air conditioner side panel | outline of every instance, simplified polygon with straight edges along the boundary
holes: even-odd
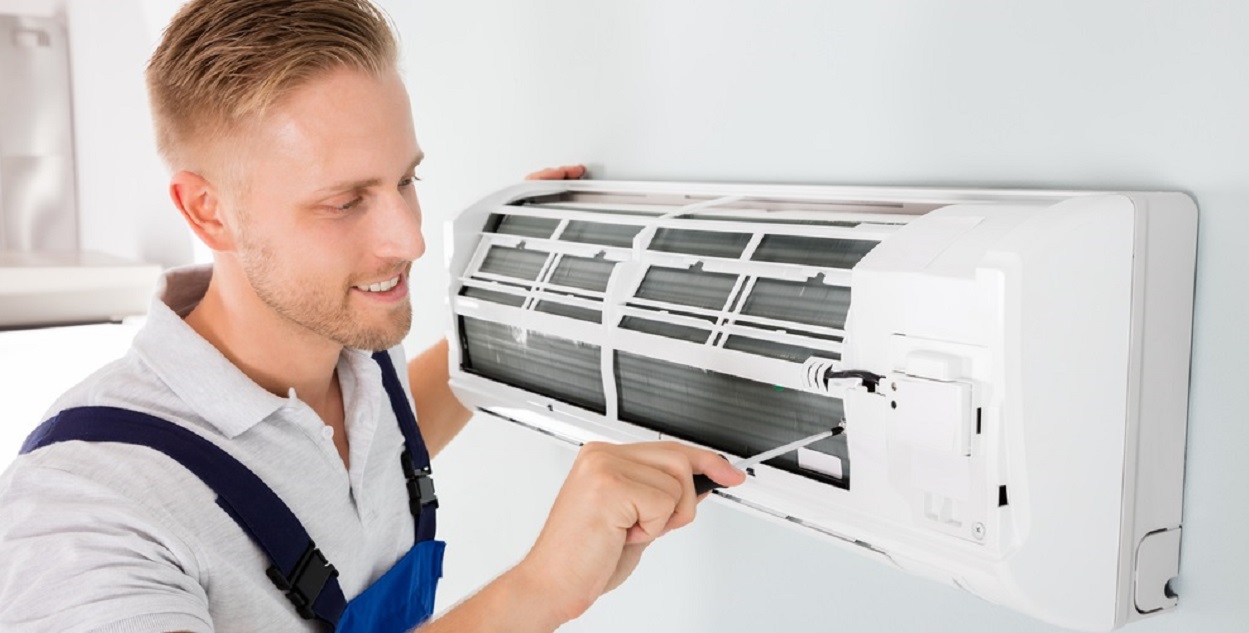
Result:
[[[1128,579],[1119,574],[1119,545],[1126,536],[1123,512],[1126,439],[1135,422],[1128,416],[1129,356],[1136,207],[1124,196],[1080,197],[1054,206],[1021,226],[986,258],[986,268],[996,268],[1006,289],[1003,310],[1003,416],[1006,474],[1019,527],[1017,548],[1006,561],[1004,580],[1016,589],[1018,607],[1054,623],[1080,630],[1108,630],[1122,624],[1118,611]]]
[[[1166,583],[1178,573],[1187,426],[1188,393],[1197,230],[1197,208],[1190,197],[1177,193],[1133,194],[1142,226],[1137,232],[1137,248],[1148,255],[1137,260],[1137,278],[1134,290],[1134,354],[1137,388],[1128,403],[1139,422],[1137,435],[1128,447],[1135,450],[1136,460],[1129,465],[1131,476],[1124,512],[1135,521],[1123,545],[1121,567],[1135,585],[1121,603],[1122,615],[1130,622],[1165,612],[1179,603]]]
[[[1134,206],[1122,196],[1087,196],[1050,206],[962,205],[939,209],[908,225],[861,262],[855,271],[852,317],[847,336],[847,363],[881,373],[907,371],[906,354],[930,352],[960,358],[960,379],[974,385],[983,424],[966,463],[971,488],[961,501],[966,519],[957,531],[942,528],[921,513],[912,513],[914,538],[884,549],[900,565],[918,571],[944,570],[946,579],[988,599],[1074,629],[1105,630],[1116,626],[1121,584],[1118,553],[1122,535],[1124,444],[1126,438],[1134,217]],[[880,499],[896,498],[900,483],[890,472],[910,465],[897,463],[899,442],[872,447],[886,461],[868,460],[854,450],[855,429],[870,424],[888,428],[890,411],[886,406],[877,420],[849,418],[849,434],[859,475],[853,495],[876,492]],[[1009,490],[1009,504],[998,507],[999,485]],[[956,538],[959,545],[978,543],[972,553],[949,544]]]

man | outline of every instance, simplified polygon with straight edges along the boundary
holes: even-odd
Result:
[[[327,622],[358,622],[358,630],[402,621],[382,610],[420,602],[401,626],[408,629],[427,617],[441,561],[441,546],[419,525],[433,509],[421,460],[445,446],[470,418],[447,387],[446,342],[415,358],[407,370],[420,433],[404,434],[411,410],[393,367],[405,367],[400,346],[413,314],[406,275],[424,248],[413,180],[423,154],[416,142],[407,94],[396,68],[396,44],[385,17],[365,0],[193,0],[173,19],[150,63],[147,76],[160,151],[171,169],[170,197],[196,235],[214,251],[213,266],[169,271],[131,352],[63,396],[0,482],[0,630],[319,630]],[[739,484],[745,476],[712,453],[668,442],[626,446],[587,445],[578,456],[535,545],[522,562],[421,630],[426,631],[549,631],[578,615],[628,576],[648,542],[694,519],[696,500],[690,477],[702,472],[723,485]],[[309,541],[295,570],[273,552],[293,544],[263,538],[271,523],[288,514]],[[219,474],[227,472],[259,478],[232,496]],[[348,602],[326,611],[323,584]],[[419,553],[412,578],[391,583]],[[269,491],[275,500],[257,514],[252,506]],[[143,422],[127,441],[115,432]],[[575,167],[543,176],[579,176]]]

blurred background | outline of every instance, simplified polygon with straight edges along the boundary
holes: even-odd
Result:
[[[381,1],[400,28],[418,138],[428,155],[419,187],[429,251],[412,272],[415,325],[404,346],[414,355],[444,335],[447,317],[442,223],[472,201],[543,166],[583,161],[597,178],[830,184],[1177,190],[1193,195],[1201,211],[1183,545],[1177,612],[1128,627],[1135,632],[1248,630],[1249,506],[1241,482],[1249,479],[1246,371],[1249,318],[1249,115],[1249,4],[1221,0],[1084,2],[761,0]],[[158,268],[210,259],[166,200],[166,174],[155,154],[142,79],[143,66],[178,0],[0,0],[0,22],[0,200],[7,201],[0,240],[0,303],[37,284],[64,284],[73,297],[75,278],[29,282],[30,269],[53,267],[31,252],[71,249],[95,254],[82,270],[137,287]],[[1055,632],[1059,629],[868,560],[810,533],[747,515],[714,501],[701,505],[699,521],[652,546],[633,579],[565,631],[695,630]],[[547,437],[480,415],[437,461],[441,534],[449,543],[439,609],[450,607],[526,553],[574,455]],[[141,319],[119,323],[0,331],[0,467],[6,464],[57,394],[125,350]],[[22,96],[28,84],[69,102],[34,106]],[[52,70],[32,75],[22,68],[64,69],[66,90],[58,92]],[[38,139],[18,115],[40,120]],[[81,299],[60,308],[87,310],[95,304]]]

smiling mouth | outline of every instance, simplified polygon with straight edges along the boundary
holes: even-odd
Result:
[[[383,281],[370,284],[352,286],[355,289],[367,292],[373,292],[377,293],[389,291],[398,285],[402,278],[402,272],[389,279]]]

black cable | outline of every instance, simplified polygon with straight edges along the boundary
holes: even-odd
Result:
[[[875,393],[878,385],[885,377],[865,370],[851,370],[837,371],[827,370],[824,376],[825,382],[838,379],[859,379],[869,393]]]

